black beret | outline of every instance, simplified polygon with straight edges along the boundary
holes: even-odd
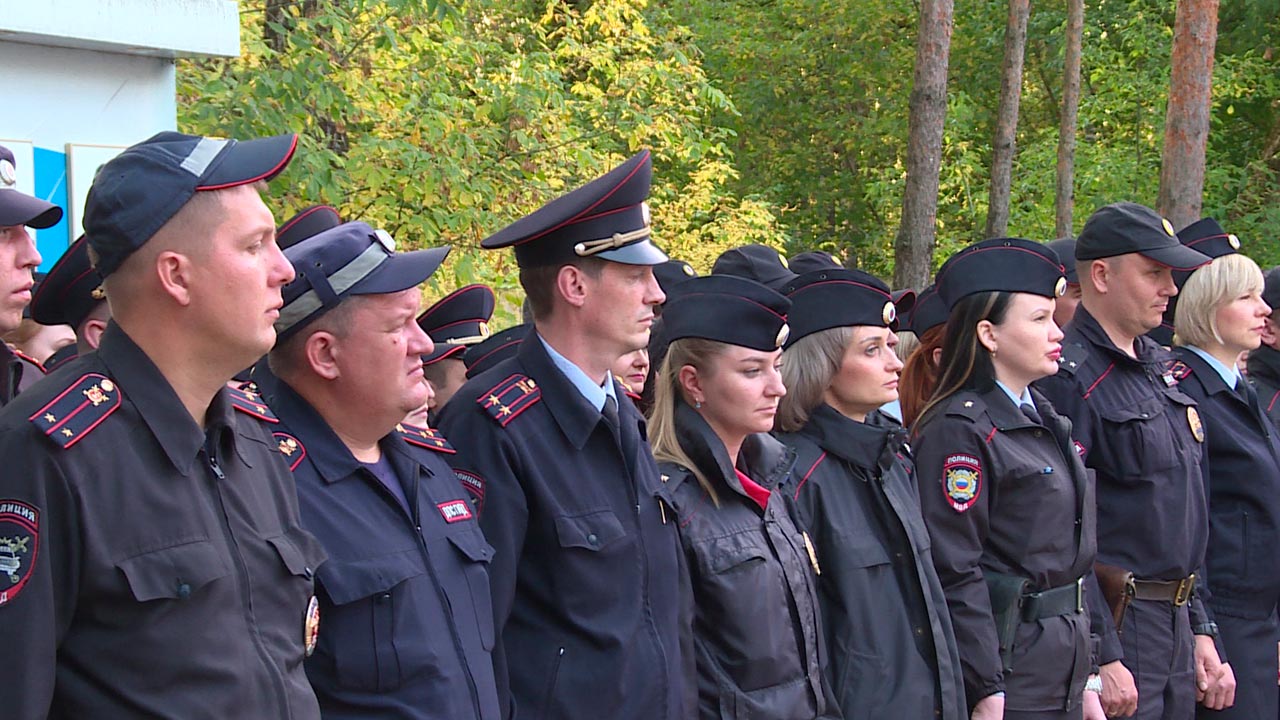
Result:
[[[684,338],[700,338],[763,351],[771,351],[783,346],[789,334],[787,316],[791,303],[786,297],[757,282],[736,276],[715,274],[692,279],[678,286],[673,297],[668,299],[663,315],[663,336],[669,343]]]

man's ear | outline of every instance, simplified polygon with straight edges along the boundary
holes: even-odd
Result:
[[[564,301],[573,307],[582,307],[586,302],[588,278],[581,268],[571,265],[564,265],[558,271],[556,277],[556,291]]]
[[[304,344],[304,356],[308,365],[316,375],[326,380],[336,380],[341,374],[338,363],[338,359],[341,352],[340,342],[336,336],[329,332],[322,330],[315,332],[307,338]]]
[[[194,264],[188,255],[169,250],[157,254],[155,261],[154,271],[164,292],[183,308],[192,303],[191,288]]]
[[[1100,294],[1107,294],[1109,287],[1109,283],[1113,279],[1114,273],[1113,263],[1118,261],[1115,259],[1108,258],[1106,259],[1098,259],[1091,261],[1088,267],[1088,275],[1096,292]]]

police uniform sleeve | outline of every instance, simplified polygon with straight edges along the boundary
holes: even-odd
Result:
[[[74,615],[78,572],[81,522],[77,501],[62,472],[46,448],[35,445],[43,441],[20,429],[4,431],[0,439],[0,461],[5,469],[0,478],[0,559],[7,561],[0,570],[7,571],[0,581],[0,664],[6,668],[5,717],[14,720],[32,720],[48,717],[54,694],[58,650]]]
[[[945,594],[960,654],[966,694],[971,705],[990,695],[1005,690],[996,626],[988,590],[980,563],[989,528],[990,473],[995,472],[983,439],[972,422],[964,418],[942,415],[935,418],[924,427],[914,444],[922,512],[931,537],[933,561]]]
[[[494,616],[495,644],[492,654],[500,704],[506,718],[514,717],[516,710],[510,689],[503,637],[503,628],[511,613],[517,583],[517,565],[523,549],[528,519],[526,495],[518,479],[522,471],[512,439],[477,404],[458,401],[449,403],[441,415],[439,427],[458,452],[452,459],[453,470],[464,487],[474,493],[478,486],[483,498],[483,507],[478,509],[480,525],[495,554],[489,568],[489,580]]]

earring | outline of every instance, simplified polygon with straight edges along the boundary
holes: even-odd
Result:
[[[695,401],[695,406],[694,404],[695,409],[699,409],[703,406],[701,401]]]

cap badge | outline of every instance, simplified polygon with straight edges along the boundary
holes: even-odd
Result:
[[[895,304],[891,301],[885,303],[882,312],[882,319],[886,325],[891,324],[897,317],[897,312]]]
[[[385,230],[379,228],[374,231],[375,239],[390,253],[394,253],[396,249],[395,246],[396,244],[394,238]]]
[[[788,324],[784,322],[779,330],[775,340],[775,347],[782,347],[788,339],[790,334],[790,329]]]
[[[1176,235],[1173,226],[1167,218],[1162,218],[1161,220],[1163,228],[1167,234],[1171,237],[1176,237]]]
[[[1064,296],[1068,283],[1064,276],[1060,276],[1055,284],[1054,295],[1055,298]]]
[[[641,202],[640,206],[642,218],[642,223],[644,227],[651,227],[651,211],[647,202]]]
[[[12,186],[16,184],[17,179],[15,166],[8,159],[0,160],[0,182],[5,186]]]
[[[778,253],[778,257],[780,262],[783,267],[789,269],[789,264],[786,256],[781,253]]]
[[[481,321],[479,324],[479,334],[482,339],[486,339],[491,336],[491,331],[489,326],[487,322]]]
[[[687,276],[692,277],[696,274],[692,267],[686,263],[682,263],[681,268],[682,272]]]
[[[1241,246],[1241,242],[1238,237],[1234,234],[1228,234],[1227,241],[1230,246],[1233,250],[1239,250]]]
[[[97,285],[90,293],[91,298],[95,300],[102,300],[106,298],[106,292],[102,285]]]

